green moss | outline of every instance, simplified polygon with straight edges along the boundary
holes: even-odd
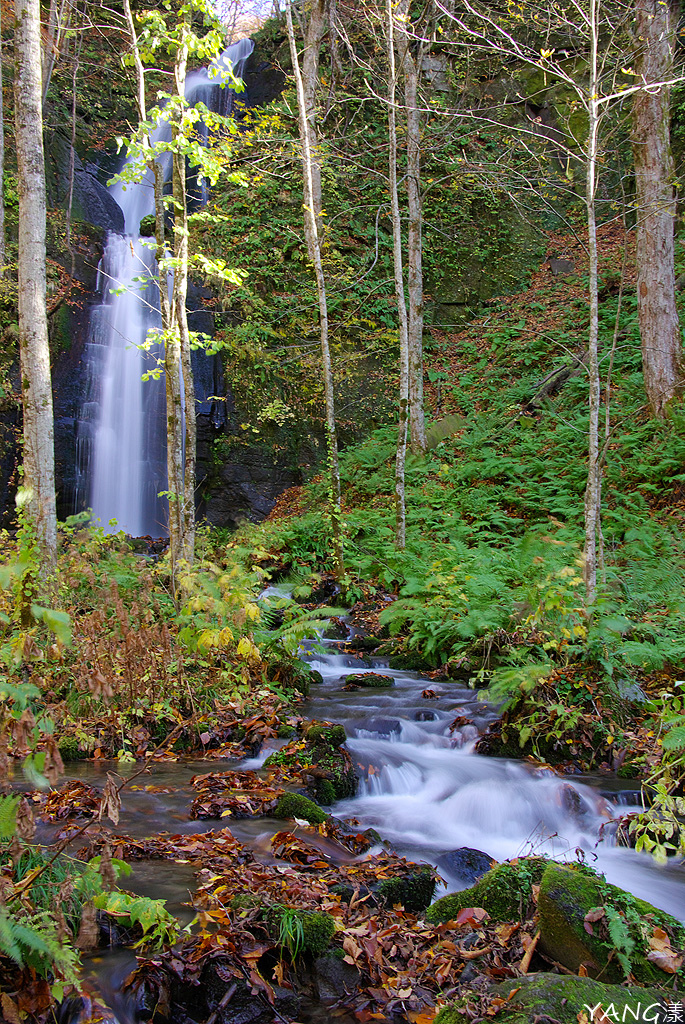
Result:
[[[345,743],[347,738],[344,726],[337,724],[332,725],[317,725],[313,726],[307,731],[306,736],[307,740],[315,743],[322,742],[333,747],[338,747]]]
[[[652,989],[606,985],[588,978],[567,976],[549,973],[540,973],[505,981],[491,988],[488,994],[508,1001],[499,1011],[496,1018],[499,1024],[528,1024],[535,1020],[552,1020],[560,1024],[576,1024],[583,1010],[589,1020],[593,1014],[587,1010],[600,1004],[606,1012],[612,1006],[615,1011],[607,1016],[613,1021],[641,1019],[654,1019],[655,1005],[660,1003],[663,997]],[[478,1000],[478,994],[465,993],[459,1000],[441,1010],[434,1024],[463,1024],[468,1018],[460,1011]],[[633,1013],[624,1011],[627,1006],[634,1011],[641,1010],[642,1015],[636,1018]],[[652,1007],[648,1016],[644,1016],[648,1007]]]
[[[317,780],[315,791],[315,795],[318,802],[324,806],[329,806],[337,800],[335,787],[332,782],[326,779]]]
[[[59,752],[64,762],[82,760],[86,758],[86,753],[80,749],[78,741],[75,737],[68,736],[62,738],[58,744]]]
[[[378,891],[387,906],[393,906],[400,903],[407,911],[420,911],[429,907],[435,891],[435,879],[430,868],[424,868],[405,877],[399,877],[386,879],[379,884]]]
[[[288,948],[292,955],[303,953],[316,957],[322,955],[329,946],[336,929],[335,922],[332,916],[324,912],[299,910],[280,906],[270,907],[267,913],[267,921],[270,931],[284,947]]]
[[[685,945],[685,927],[670,915],[612,885],[588,870],[551,864],[542,877],[538,902],[541,935],[540,950],[575,972],[583,963],[591,976],[606,981],[622,981],[626,973],[616,952],[617,944],[629,961],[631,974],[641,984],[663,984],[669,977],[647,959],[648,946],[642,932],[649,936],[656,926],[665,929],[671,935],[674,947],[681,948]],[[585,918],[589,911],[605,907],[605,917],[592,924],[592,934],[585,928]],[[609,928],[612,919],[614,935],[610,935]]]
[[[336,799],[344,799],[355,795],[357,787],[357,780],[349,753],[339,747],[335,748],[319,744],[312,752],[312,763],[316,765],[319,770],[326,773],[325,777],[316,778],[314,787],[317,800],[321,799],[321,802],[333,802],[319,798],[319,791],[320,783],[328,782],[332,787]],[[328,787],[324,787],[328,793]]]
[[[327,814],[310,799],[300,794],[288,792],[280,798],[274,811],[274,818],[301,818],[313,824],[319,824],[326,820]]]
[[[511,864],[505,863],[497,866],[490,871],[471,888],[444,897],[429,907],[425,917],[433,923],[452,920],[463,908],[480,907],[486,910],[494,922],[518,920],[526,916],[531,907],[532,886],[540,882],[548,862],[541,858],[527,858]]]
[[[277,734],[278,738],[293,738],[297,733],[296,729],[292,726],[285,724],[280,724],[277,730]]]
[[[238,894],[231,899],[229,903],[230,908],[234,910],[247,909],[253,909],[261,904],[259,898],[253,893],[246,892]]]
[[[373,673],[362,673],[360,674],[351,674],[345,677],[345,682],[347,683],[369,688],[390,688],[395,686],[395,679],[389,676]]]

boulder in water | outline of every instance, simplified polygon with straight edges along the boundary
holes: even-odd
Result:
[[[533,886],[539,883],[549,862],[542,858],[533,857],[499,865],[489,871],[473,886],[460,892],[451,894],[441,898],[428,908],[426,917],[432,924],[454,919],[462,909],[479,907],[487,911],[493,922],[521,920],[527,918],[533,909]]]
[[[438,868],[471,886],[478,881],[494,867],[496,863],[490,856],[479,850],[466,847],[462,847],[444,854],[438,858]]]
[[[538,901],[540,928],[539,951],[576,973],[582,964],[590,976],[613,982],[622,982],[629,973],[642,984],[662,984],[675,974],[683,979],[682,959],[676,952],[685,948],[685,927],[669,914],[609,883],[588,868],[550,864],[542,875]]]
[[[662,994],[652,989],[603,984],[590,978],[565,976],[549,972],[534,974],[507,980],[489,989],[486,995],[504,1000],[505,1004],[498,1011],[496,1017],[498,1024],[528,1024],[532,1021],[551,1022],[558,1024],[577,1024],[584,1012],[586,1020],[599,1020],[601,1015],[593,1015],[593,1010],[600,1004],[605,1012],[600,1019],[609,1021],[625,1021],[640,1020],[662,1022],[668,1019]],[[463,993],[459,1000],[439,1012],[434,1024],[465,1024],[464,1008],[478,1005],[480,992]],[[605,1015],[609,1007],[613,1007],[612,1016]]]
[[[345,682],[349,687],[382,688],[391,688],[395,686],[395,681],[393,677],[386,675],[371,672],[346,675]]]
[[[378,718],[372,718],[359,726],[363,731],[376,734],[384,737],[388,737],[394,734],[398,735],[401,731],[401,725],[400,721],[396,719]]]

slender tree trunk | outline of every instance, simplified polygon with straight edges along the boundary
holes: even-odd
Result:
[[[63,34],[69,23],[71,16],[71,10],[65,24],[64,13],[66,0],[62,0],[58,7],[56,0],[51,0],[49,9],[45,43],[42,55],[42,104],[44,108],[53,71],[61,50]]]
[[[178,539],[178,556],[191,565],[194,557],[195,523],[196,422],[194,385],[191,358],[191,349],[187,315],[188,263],[188,224],[186,182],[186,160],[184,152],[174,151],[173,156],[172,175],[174,207],[174,251],[175,261],[173,295],[174,319],[179,338],[185,420],[184,458],[182,478],[183,486],[178,498],[181,533]],[[175,89],[180,105],[177,117],[182,118],[185,101],[185,85],[188,53],[187,34],[190,26],[187,13],[184,17],[184,33],[176,53],[174,69]],[[180,132],[178,128],[173,128],[173,140],[178,142]]]
[[[2,23],[0,10],[0,280],[4,277],[6,262],[6,237],[4,191],[4,164],[5,156],[4,123],[2,59]]]
[[[393,233],[393,258],[395,291],[398,310],[400,363],[398,435],[395,469],[395,503],[396,519],[395,542],[398,549],[404,549],[406,544],[405,470],[407,441],[410,363],[408,333],[408,319],[405,296],[402,247],[402,235],[397,178],[396,70],[395,55],[394,9],[393,0],[387,0],[387,26],[389,67],[388,90],[389,170],[389,186],[391,202],[391,214]]]
[[[40,22],[39,0],[15,0],[15,74],[14,91],[19,204],[18,263],[18,286],[20,357],[23,411],[23,450],[24,484],[28,491],[28,512],[36,530],[46,569],[56,560],[56,511],[54,465],[54,429],[46,302],[45,237],[46,225],[45,175],[42,130]]]
[[[656,91],[642,90],[634,94],[632,111],[637,217],[636,247],[638,308],[645,389],[654,416],[662,417],[667,405],[683,388],[682,341],[675,296],[674,243],[674,223],[676,208],[674,192],[674,167],[670,144],[669,122],[670,116],[669,88],[663,87]],[[635,0],[636,31],[638,40],[637,70],[646,85],[666,80],[671,76],[672,70],[677,18],[667,0]]]
[[[304,213],[304,224],[309,256],[315,272],[319,311],[322,360],[325,392],[327,451],[330,479],[330,504],[336,573],[341,580],[344,576],[341,512],[341,495],[332,365],[330,351],[326,284],[321,251],[321,236],[319,230],[322,214],[320,169],[316,156],[315,106],[314,101],[318,70],[319,34],[315,48],[311,40],[317,31],[323,32],[324,4],[318,0],[314,0],[310,18],[323,27],[307,31],[305,50],[306,83],[301,71],[295,38],[290,0],[286,0],[285,11],[293,70],[297,89],[300,137],[302,149]]]
[[[596,10],[597,0],[590,0],[591,53],[588,110],[589,117],[586,174],[586,201],[588,230],[590,322],[588,344],[589,404],[588,470],[584,509],[585,529],[584,572],[586,596],[586,606],[591,607],[596,599],[598,552],[598,539],[601,528],[601,474],[599,444],[599,420],[601,397],[598,351],[599,319],[598,304],[598,259],[595,202],[600,110],[597,93],[598,37]]]
[[[326,26],[326,0],[311,0],[307,11],[308,15],[301,69],[302,98],[310,158],[311,193],[319,247],[323,249],[325,232],[325,226],[323,222],[323,209],[321,167],[321,157],[318,137],[316,101],[319,73],[320,48]]]
[[[411,448],[414,453],[426,451],[426,443],[423,391],[423,351],[422,347],[424,310],[422,258],[422,210],[420,161],[421,153],[421,116],[418,99],[418,84],[420,69],[420,50],[416,61],[411,52],[411,39],[407,28],[408,2],[400,7],[401,16],[397,20],[401,64],[404,75],[404,92],[406,113],[408,226],[407,255],[409,312],[408,323],[409,369],[409,407]]]

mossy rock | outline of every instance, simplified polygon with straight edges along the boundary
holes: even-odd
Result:
[[[307,741],[315,743],[321,742],[335,748],[339,747],[346,742],[347,737],[344,727],[339,724],[335,724],[327,725],[319,724],[310,727],[306,733],[306,737]]]
[[[327,744],[317,744],[312,751],[312,763],[315,767],[317,774],[312,776],[310,788],[317,801],[327,805],[339,799],[345,799],[355,795],[357,787],[357,779],[352,761],[348,751],[340,747],[332,747]]]
[[[289,739],[294,738],[297,734],[297,730],[293,726],[282,723],[278,726],[277,731],[277,737],[280,738]]]
[[[401,671],[418,671],[418,672],[430,670],[435,667],[429,661],[417,654],[399,654],[389,657],[389,668]]]
[[[279,800],[274,811],[273,816],[280,819],[287,818],[299,818],[307,821],[312,824],[319,824],[325,821],[328,816],[319,806],[306,796],[296,793],[288,792],[283,794]]]
[[[610,939],[607,916],[591,924],[592,934],[585,927],[585,917],[592,909],[605,908],[613,915],[620,915],[619,927],[626,932],[634,946],[628,955],[632,976],[640,983],[648,985],[665,984],[671,977],[646,958],[650,948],[641,934],[645,929],[648,937],[657,927],[667,930],[674,948],[681,949],[685,946],[685,927],[672,916],[633,896],[587,869],[550,864],[542,876],[538,901],[540,928],[540,951],[576,973],[582,963],[590,976],[608,982],[624,981],[625,973],[616,955],[615,943]],[[681,969],[678,976],[685,977]]]
[[[351,674],[345,677],[346,684],[352,684],[358,686],[369,688],[391,688],[395,686],[395,681],[393,677],[385,675],[368,672],[369,673]]]
[[[391,907],[397,904],[402,905],[405,910],[416,912],[423,910],[429,907],[434,895],[436,882],[432,870],[426,867],[403,877],[396,877],[383,880],[377,888],[377,892],[382,898],[386,906]]]
[[[320,957],[328,948],[336,930],[335,922],[332,916],[324,912],[299,910],[277,906],[269,908],[267,915],[267,922],[272,935],[292,954],[306,953],[314,957]]]
[[[584,1011],[588,1020],[592,1019],[592,1012],[600,1003],[610,1021],[628,1021],[639,1020],[662,1021],[666,1019],[666,1010],[659,1014],[657,1007],[663,1004],[663,995],[652,989],[606,985],[589,978],[567,976],[551,973],[540,973],[508,980],[489,989],[488,994],[509,1001],[496,1013],[497,1024],[530,1024],[531,1020],[553,1021],[557,1024],[577,1024],[580,1013]],[[478,996],[466,993],[459,1000],[439,1012],[434,1024],[463,1024],[468,1018],[460,1011],[477,1000]]]
[[[306,697],[309,693],[309,689],[312,681],[312,673],[307,666],[297,661],[283,658],[268,664],[268,679],[286,690],[293,690]]]
[[[156,231],[156,218],[153,213],[142,218],[139,225],[139,233],[141,237],[151,237],[155,235]]]
[[[549,862],[541,858],[527,858],[511,863],[500,864],[487,873],[472,887],[446,896],[438,900],[427,910],[426,917],[432,924],[454,919],[459,912],[465,908],[480,907],[487,911],[492,921],[501,922],[524,919],[532,909],[532,886],[539,883]]]
[[[58,748],[63,761],[68,762],[82,760],[86,759],[87,755],[84,751],[80,749],[78,740],[75,737],[67,736],[61,739],[58,744]]]

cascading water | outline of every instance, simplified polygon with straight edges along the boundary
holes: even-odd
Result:
[[[163,375],[154,374],[162,354],[158,345],[146,346],[150,330],[161,327],[153,251],[140,236],[140,220],[154,213],[153,177],[149,170],[141,182],[130,184],[114,183],[109,189],[125,215],[125,236],[109,232],[99,274],[101,303],[92,310],[85,358],[88,367],[87,399],[82,410],[78,444],[78,501],[91,505],[94,519],[108,529],[110,521],[133,536],[160,536],[167,532],[166,503],[158,494],[166,489],[165,390]],[[231,65],[237,77],[254,46],[250,39],[243,39],[230,46],[209,70],[203,68],[188,75],[185,94],[190,103],[202,102],[209,108],[228,115],[235,95],[228,82]],[[161,122],[152,137],[153,146],[169,132],[168,123]]]

